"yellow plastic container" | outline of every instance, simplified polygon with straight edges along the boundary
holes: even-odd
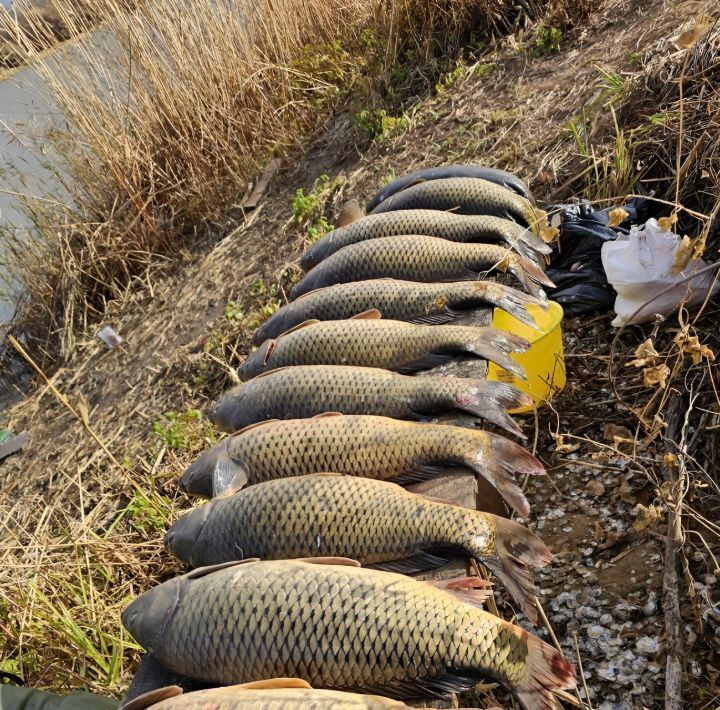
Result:
[[[537,407],[548,401],[565,387],[566,379],[561,326],[563,311],[559,304],[550,300],[547,312],[538,306],[529,304],[528,309],[540,329],[535,330],[501,309],[494,309],[492,324],[495,328],[511,332],[528,340],[531,345],[528,352],[510,355],[524,368],[528,380],[520,379],[493,363],[489,363],[487,379],[510,383],[533,397],[535,405],[511,410],[511,413],[525,413],[534,411]]]

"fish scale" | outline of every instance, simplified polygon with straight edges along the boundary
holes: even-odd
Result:
[[[512,220],[529,227],[538,232],[546,218],[545,213],[533,207],[529,200],[497,184],[477,178],[464,178],[446,178],[424,182],[410,187],[386,199],[371,211],[373,215],[393,210],[424,209],[447,211],[451,210],[458,214],[467,215],[490,215]]]
[[[530,398],[506,383],[455,377],[412,377],[372,367],[309,365],[274,370],[233,388],[223,396],[210,415],[213,422],[226,432],[233,432],[254,423],[270,419],[285,419],[311,417],[324,412],[339,412],[347,414],[377,414],[401,419],[445,411],[463,410],[497,423],[513,431],[520,431],[504,410],[530,403]]]
[[[274,369],[296,365],[330,364],[368,366],[408,373],[430,368],[444,363],[461,354],[489,360],[518,376],[524,376],[524,371],[508,354],[512,352],[523,352],[530,344],[524,339],[499,329],[453,325],[420,325],[397,321],[379,319],[379,312],[348,320],[323,321],[305,324],[275,340],[269,340],[246,359],[239,369],[240,378],[244,381]]]
[[[565,687],[572,682],[572,670],[557,651],[511,624],[468,603],[470,598],[404,576],[325,562],[298,561],[250,562],[222,569],[202,571],[174,579],[138,597],[123,614],[123,622],[139,643],[152,651],[161,663],[171,670],[204,682],[227,684],[284,676],[298,677],[319,688],[382,691],[397,698],[431,695],[470,687],[483,678],[496,679],[515,692],[525,707],[553,707],[550,703],[534,704],[536,697],[551,698],[546,687]],[[348,590],[346,595],[334,593],[339,589]]]
[[[392,483],[336,474],[318,474],[268,481],[215,500],[182,516],[168,531],[164,544],[176,556],[195,567],[217,564],[245,558],[280,559],[333,556],[347,557],[382,569],[412,573],[445,565],[448,561],[429,551],[469,557],[484,564],[496,573],[533,622],[537,620],[535,605],[536,594],[528,568],[543,566],[551,560],[551,554],[541,541],[520,525],[494,515],[415,495]]]
[[[340,249],[358,242],[380,238],[412,234],[431,236],[458,242],[505,243],[515,249],[523,256],[539,263],[538,256],[551,253],[552,249],[529,229],[507,219],[486,215],[466,215],[427,209],[408,209],[369,215],[350,224],[331,231],[307,249],[300,261],[301,267],[307,271]]]
[[[418,235],[404,235],[359,242],[345,247],[324,260],[311,270],[292,290],[290,296],[291,300],[316,289],[335,284],[371,279],[390,278],[424,282],[448,281],[474,279],[482,272],[499,268],[510,270],[535,295],[539,291],[530,285],[533,280],[552,286],[551,282],[539,268],[503,246],[491,244],[461,243],[433,237]]]
[[[378,310],[384,318],[412,322],[442,323],[451,321],[461,315],[462,311],[488,304],[505,310],[532,327],[538,328],[526,309],[529,304],[548,306],[545,302],[510,287],[490,281],[438,283],[427,283],[383,278],[332,285],[307,294],[284,306],[263,323],[253,336],[253,342],[258,345],[267,339],[278,337],[288,330],[308,320],[342,320],[373,309]]]
[[[413,481],[438,475],[451,467],[463,467],[484,477],[522,514],[528,514],[527,502],[514,480],[517,475],[544,473],[543,465],[521,446],[490,432],[462,427],[405,422],[379,416],[361,415],[325,416],[315,418],[267,422],[237,433],[217,443],[188,468],[181,477],[181,487],[187,492],[208,497],[271,480],[327,471],[373,479]]]

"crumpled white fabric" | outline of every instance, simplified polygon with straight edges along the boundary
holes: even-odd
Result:
[[[602,245],[601,256],[604,269],[609,282],[618,293],[614,308],[617,315],[611,325],[618,327],[630,322],[641,323],[652,321],[658,316],[665,317],[678,309],[681,303],[689,307],[700,305],[705,299],[712,286],[714,296],[719,291],[720,283],[713,286],[714,272],[710,270],[686,281],[689,277],[709,264],[701,259],[691,259],[685,268],[677,275],[672,274],[676,254],[681,242],[680,238],[670,231],[662,229],[655,219],[651,219],[644,225],[632,228],[629,235],[622,235],[616,240]],[[652,298],[674,284],[664,295]]]

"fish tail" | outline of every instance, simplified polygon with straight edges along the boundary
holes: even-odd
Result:
[[[552,248],[536,233],[528,229],[521,228],[515,236],[515,239],[525,245],[536,254],[544,256],[552,253]],[[542,218],[538,215],[537,219],[541,219],[541,223],[547,223],[547,214],[539,210],[542,214]]]
[[[523,611],[534,625],[538,624],[537,597],[532,575],[530,569],[546,566],[552,560],[553,554],[542,541],[525,527],[513,521],[486,513],[493,520],[496,529],[495,544],[495,554],[489,557],[484,556],[480,561],[492,570],[503,583],[512,597],[520,604]]]
[[[523,447],[508,439],[490,432],[481,432],[482,444],[476,446],[463,457],[463,463],[488,481],[498,490],[509,505],[521,515],[526,516],[530,513],[530,506],[522,490],[517,483],[517,477],[527,475],[535,475],[546,472],[543,465]]]
[[[507,312],[523,323],[538,331],[539,328],[533,316],[527,309],[527,305],[536,305],[547,311],[548,306],[547,302],[509,286],[494,282],[479,281],[472,284],[476,291],[482,292],[483,301]]]
[[[457,408],[484,419],[512,432],[523,438],[526,438],[518,426],[505,410],[532,405],[532,398],[514,387],[506,383],[486,380],[473,380],[469,383],[463,382],[454,397],[454,403]]]
[[[527,670],[525,678],[517,684],[513,690],[516,697],[524,710],[556,710],[560,707],[552,691],[569,689],[575,687],[575,671],[571,663],[566,660],[562,653],[540,639],[518,628],[516,632],[524,637],[527,647],[527,655],[525,663]]]
[[[523,338],[508,332],[492,328],[484,329],[483,336],[465,346],[466,351],[493,362],[522,379],[526,379],[524,368],[518,363],[510,358],[508,354],[528,351],[529,342]]]
[[[537,285],[540,284],[553,288],[556,286],[547,276],[541,268],[524,258],[516,255],[514,258],[510,258],[508,268],[533,296],[541,298],[545,300],[545,292]]]

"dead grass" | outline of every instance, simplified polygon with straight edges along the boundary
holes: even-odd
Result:
[[[418,0],[326,2],[322,0],[265,0],[245,5],[232,0],[188,4],[165,0],[129,7],[125,0],[88,0],[81,15],[68,0],[55,0],[50,7],[70,36],[93,34],[39,62],[38,45],[52,42],[53,31],[40,19],[21,29],[4,18],[7,31],[12,30],[28,61],[33,61],[68,122],[49,135],[58,156],[58,178],[69,196],[56,203],[28,199],[26,208],[40,236],[31,249],[7,247],[16,257],[15,268],[32,292],[25,315],[25,331],[44,333],[43,353],[65,357],[74,350],[75,336],[105,312],[108,301],[124,297],[135,279],[146,280],[148,270],[161,256],[172,260],[207,234],[244,191],[248,181],[273,154],[283,153],[325,120],[339,101],[349,96],[360,106],[390,97],[390,111],[400,87],[433,86],[433,77],[473,38],[487,37],[523,16],[504,0]]]

